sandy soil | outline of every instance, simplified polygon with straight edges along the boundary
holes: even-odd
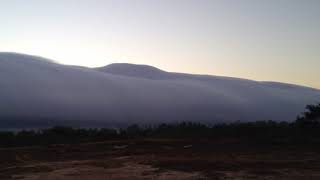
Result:
[[[113,141],[72,145],[54,145],[46,147],[40,147],[8,148],[0,149],[0,179],[54,180],[70,180],[101,179],[121,180],[128,179],[132,180],[139,179],[157,179],[161,180],[180,179],[262,179],[320,179],[320,154],[319,147],[311,146],[301,146],[303,147],[277,145],[267,146],[234,141],[182,140],[164,140],[145,139],[141,140],[121,141]]]

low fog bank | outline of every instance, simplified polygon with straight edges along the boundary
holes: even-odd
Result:
[[[12,128],[28,126],[50,126],[60,124],[76,126],[118,126],[128,124],[152,124],[188,121],[206,123],[267,120],[282,121],[293,121],[304,109],[307,104],[313,104],[320,101],[320,90],[300,86],[281,83],[252,81],[244,79],[215,76],[207,76],[165,72],[154,67],[128,64],[115,64],[99,68],[89,68],[56,64],[54,61],[32,56],[20,54],[0,53],[0,119],[0,127]]]

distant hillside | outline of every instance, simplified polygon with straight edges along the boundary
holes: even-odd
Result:
[[[239,121],[273,120],[294,120],[297,115],[304,110],[305,104],[312,104],[320,101],[320,90],[294,85],[280,83],[262,82],[236,78],[202,75],[196,75],[167,72],[147,65],[115,64],[99,68],[90,68],[62,65],[43,58],[15,53],[0,53],[0,127],[23,126],[21,127],[50,126],[60,124],[65,124],[79,126],[117,126],[122,124],[145,123],[167,123],[181,121],[193,121],[205,123]]]

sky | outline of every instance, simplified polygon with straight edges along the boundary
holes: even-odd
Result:
[[[263,81],[277,81],[303,85],[320,88],[319,72],[320,62],[320,0],[315,0],[0,0],[0,52],[16,52],[37,55],[55,60],[60,63],[93,67],[103,66],[112,63],[124,63],[147,64],[169,71],[237,77]]]

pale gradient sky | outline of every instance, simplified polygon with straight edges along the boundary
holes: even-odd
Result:
[[[0,0],[0,51],[10,51],[38,55],[56,60],[62,63],[94,67],[116,62],[123,62],[152,65],[165,70],[171,71],[239,77],[257,80],[271,80],[305,85],[320,88],[320,0]]]

